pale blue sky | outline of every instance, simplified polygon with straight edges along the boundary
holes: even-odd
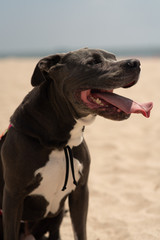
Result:
[[[88,46],[88,47],[109,48],[148,47],[160,47],[160,0],[24,0],[1,0],[0,5],[0,53],[35,51],[50,51],[54,49],[68,48],[73,49]]]

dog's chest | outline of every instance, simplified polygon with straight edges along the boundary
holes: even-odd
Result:
[[[65,191],[61,191],[64,185],[66,174],[66,163],[65,154],[63,150],[61,151],[56,150],[51,152],[49,156],[49,160],[45,166],[37,170],[36,169],[35,175],[39,173],[40,173],[43,179],[42,180],[39,187],[33,191],[30,195],[38,194],[43,196],[47,201],[49,204],[45,215],[47,215],[49,212],[56,213],[60,205],[61,200],[72,191],[76,189],[74,188],[76,187],[73,183],[73,178],[71,170],[71,166],[69,164],[69,172],[67,185]],[[78,145],[82,142],[83,138],[83,124],[79,121],[74,127],[70,133],[71,136],[69,140],[67,146],[68,144],[71,148]],[[81,164],[79,160],[75,158],[73,158],[74,172],[76,181],[78,181],[81,175],[83,168],[83,164]]]
[[[66,162],[65,158],[64,151],[54,151],[49,155],[49,160],[45,166],[37,170],[35,174],[39,173],[41,174],[43,178],[41,183],[39,187],[32,192],[31,195],[34,194],[38,194],[44,196],[48,203],[49,203],[46,214],[50,212],[55,213],[56,213],[59,207],[61,200],[68,194],[75,189],[76,186],[73,184],[73,180],[71,171],[71,167],[69,167],[69,174],[68,178],[67,187],[65,191],[62,191],[63,186],[65,181],[66,167]],[[74,167],[75,177],[77,181],[79,180],[80,176],[80,174],[82,171],[83,166],[82,165],[78,160],[74,158],[73,163],[74,161]]]

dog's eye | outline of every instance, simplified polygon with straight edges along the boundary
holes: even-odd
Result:
[[[97,64],[96,60],[95,62],[94,59],[91,60],[86,63],[89,65],[93,65]]]
[[[89,65],[93,65],[97,64],[102,63],[102,61],[101,56],[97,54],[93,54],[92,59],[88,60],[87,63]]]

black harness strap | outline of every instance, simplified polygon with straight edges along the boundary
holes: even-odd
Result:
[[[64,185],[62,189],[63,192],[67,187],[68,180],[69,174],[69,160],[70,162],[71,168],[73,180],[73,182],[77,187],[77,182],[75,178],[74,168],[73,157],[72,151],[70,147],[68,146],[67,145],[64,149],[65,156],[66,162],[66,172]]]
[[[73,184],[77,186],[77,182],[75,178],[74,165],[73,160],[73,156],[71,148],[68,146],[67,147],[69,152],[70,160],[71,168],[73,180]]]
[[[62,189],[63,192],[66,188],[68,180],[69,172],[69,159],[67,151],[67,147],[65,147],[64,150],[66,162],[66,172],[64,185]]]

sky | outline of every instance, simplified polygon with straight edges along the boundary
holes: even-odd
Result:
[[[47,51],[51,51],[57,49],[69,49],[73,50],[79,48],[84,47],[112,49],[119,48],[141,48],[160,47],[160,0],[1,0],[0,5],[0,54],[2,53]]]

